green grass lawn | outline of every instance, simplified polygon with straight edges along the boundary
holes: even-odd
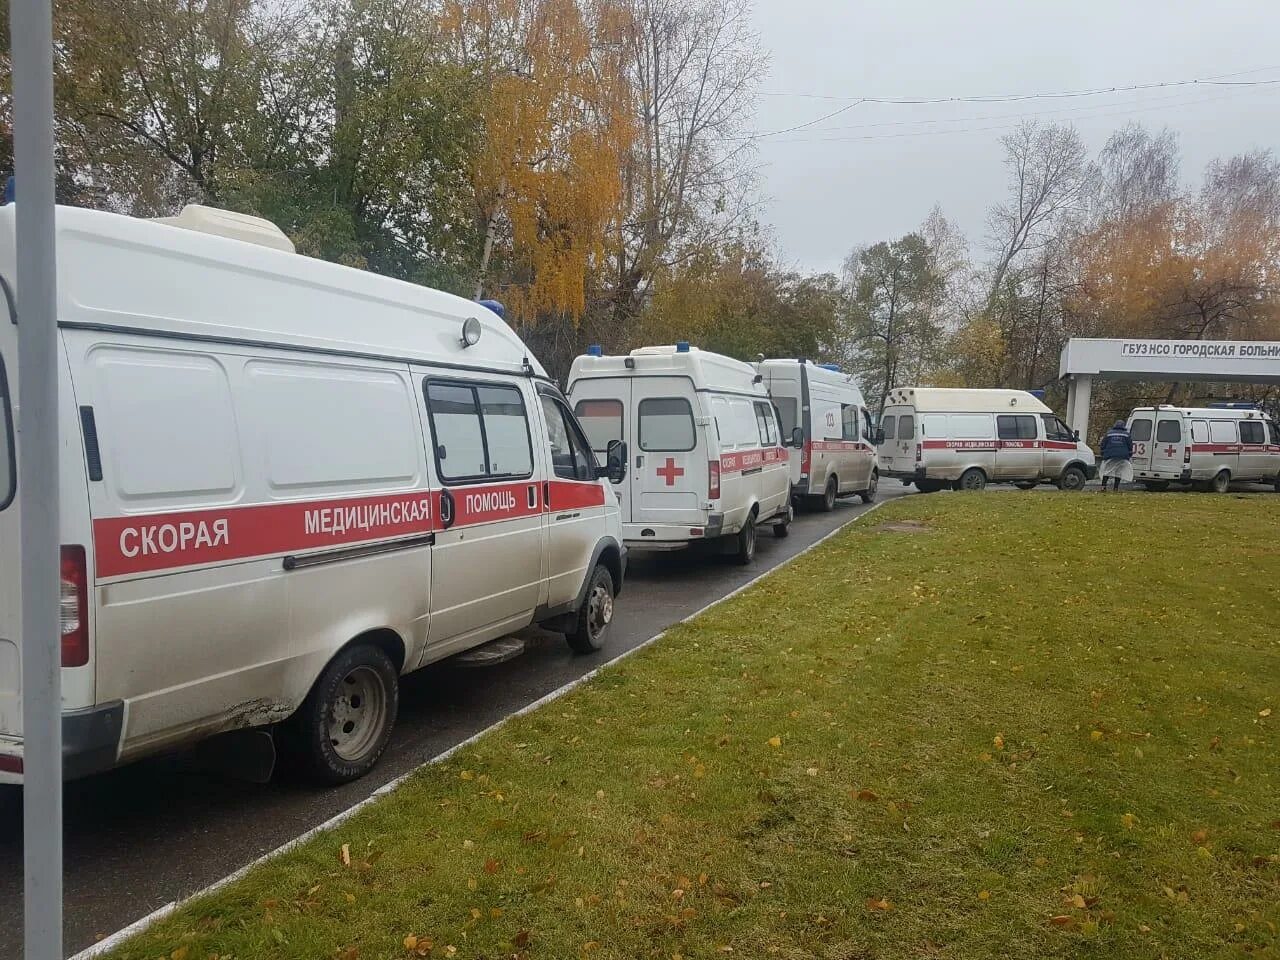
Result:
[[[947,958],[1280,956],[1280,496],[995,494],[915,496],[885,506],[812,552],[562,699],[505,726],[343,825],[212,896],[194,902],[113,954],[133,958],[623,958]]]

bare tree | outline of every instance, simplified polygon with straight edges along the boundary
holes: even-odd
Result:
[[[1116,223],[1147,215],[1154,210],[1175,200],[1178,194],[1179,152],[1176,134],[1167,128],[1152,136],[1140,123],[1131,122],[1109,137],[1096,162],[1089,166],[1084,190],[1088,207],[1088,220],[1091,227],[1108,222]]]
[[[614,254],[616,273],[613,295],[615,316],[632,314],[644,301],[654,274],[706,242],[740,225],[749,209],[751,140],[739,135],[752,107],[754,90],[767,62],[750,22],[750,7],[745,0],[628,0],[632,19],[631,50],[640,130],[637,147],[625,173],[625,218]]]
[[[1009,198],[991,209],[988,222],[992,244],[998,252],[992,268],[987,297],[988,308],[992,307],[1004,285],[1010,266],[1025,251],[1038,249],[1052,236],[1056,223],[1076,206],[1084,180],[1085,166],[1085,148],[1076,130],[1070,125],[1041,126],[1029,120],[1001,139],[1006,152],[1005,164],[1009,171]]]

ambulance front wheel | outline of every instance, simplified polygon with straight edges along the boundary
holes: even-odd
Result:
[[[966,469],[955,483],[955,489],[963,491],[983,491],[987,484],[986,474],[977,467]]]
[[[773,532],[775,537],[782,538],[789,536],[789,527],[794,517],[794,511],[792,507],[788,506],[784,514],[773,525]]]
[[[1209,491],[1216,493],[1226,493],[1229,489],[1231,478],[1230,472],[1224,469],[1214,476],[1209,483]]]
[[[603,647],[613,615],[614,605],[614,584],[609,570],[602,564],[596,566],[591,576],[584,601],[578,611],[574,628],[565,634],[566,642],[575,653],[586,654],[597,652]]]
[[[1072,465],[1065,468],[1060,475],[1058,483],[1060,491],[1075,492],[1084,489],[1087,479],[1085,471],[1080,466]]]
[[[284,726],[283,732],[293,758],[307,775],[325,784],[339,784],[357,779],[370,771],[385,750],[398,712],[398,671],[386,653],[377,646],[362,643],[347,648],[339,653],[319,677],[303,704]]]

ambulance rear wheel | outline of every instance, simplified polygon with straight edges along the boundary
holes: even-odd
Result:
[[[755,515],[752,513],[747,516],[741,529],[737,535],[737,543],[734,558],[740,565],[747,565],[753,561],[756,547]]]
[[[784,514],[773,525],[773,533],[776,538],[786,538],[789,534],[789,527],[794,517],[794,510],[789,505]]]
[[[1168,490],[1170,486],[1170,481],[1151,480],[1143,482],[1146,489],[1151,492],[1164,492]]]
[[[1274,479],[1274,488],[1276,492],[1280,492],[1280,474]]]
[[[1029,490],[1034,489],[1037,485],[1037,483],[1033,481],[1017,481],[1013,484],[1017,489],[1024,490]]]
[[[373,644],[358,644],[341,651],[320,676],[303,704],[285,726],[284,733],[294,759],[307,775],[325,784],[338,784],[355,780],[369,772],[377,762],[388,743],[398,710],[398,671],[385,652]]]
[[[1058,483],[1060,490],[1071,492],[1083,490],[1086,484],[1087,478],[1084,470],[1077,466],[1073,465],[1065,468],[1060,475]]]
[[[981,469],[975,467],[967,469],[956,482],[954,489],[964,491],[983,491],[987,483],[987,477]]]
[[[836,502],[838,491],[838,479],[834,474],[828,478],[824,492],[819,501],[819,509],[823,512],[832,512]]]
[[[579,609],[573,630],[565,634],[566,642],[575,653],[587,654],[599,651],[603,646],[612,620],[614,607],[614,584],[609,570],[603,565],[598,565],[592,573],[584,601]]]
[[[860,492],[859,495],[864,504],[870,504],[875,500],[878,490],[878,471],[874,469],[869,479],[869,484],[867,489]]]
[[[1224,469],[1214,476],[1209,483],[1209,491],[1216,493],[1226,493],[1229,489],[1231,477],[1230,472]]]

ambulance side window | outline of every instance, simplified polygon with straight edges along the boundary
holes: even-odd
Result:
[[[861,412],[862,416],[862,423],[863,439],[870,443],[874,443],[874,439],[875,433],[870,412],[866,408],[862,408]]]
[[[1152,420],[1144,418],[1135,418],[1132,422],[1130,430],[1130,436],[1132,441],[1137,442],[1146,442],[1151,440]]]
[[[1210,422],[1210,431],[1211,441],[1215,443],[1237,443],[1238,439],[1234,421],[1226,420],[1215,420]]]
[[[552,397],[541,395],[541,401],[547,427],[550,453],[555,476],[563,479],[585,481],[594,479],[594,471],[591,465],[593,459],[585,448],[585,443],[578,437],[570,419],[568,410]]]
[[[641,400],[638,406],[638,438],[640,449],[649,452],[685,452],[694,449],[696,436],[691,407],[687,399],[679,397],[669,398],[648,398]]]
[[[884,432],[885,440],[895,439],[896,425],[897,416],[890,415],[881,417],[881,426]]]
[[[1205,443],[1209,442],[1209,430],[1207,421],[1200,420],[1192,421],[1192,440],[1196,443]]]
[[[997,419],[998,438],[1002,440],[1033,440],[1038,436],[1036,418],[1030,415],[999,415]]]
[[[841,425],[842,429],[841,438],[847,441],[856,441],[858,437],[858,407],[841,403]]]
[[[921,436],[926,437],[948,437],[948,422],[946,414],[926,414],[921,417]]]
[[[779,414],[783,437],[790,437],[795,427],[799,425],[797,414],[797,402],[795,398],[789,397],[777,397],[774,401]]]
[[[1060,420],[1052,414],[1041,414],[1046,433],[1046,440],[1071,441],[1075,438],[1073,432]]]
[[[520,391],[513,386],[428,379],[425,390],[435,446],[435,459],[441,480],[445,482],[480,481],[530,477],[532,473],[532,451],[526,411]]]
[[[1260,445],[1265,443],[1265,432],[1261,421],[1243,421],[1239,424],[1241,443],[1253,445]]]
[[[0,510],[7,508],[14,498],[16,486],[16,463],[12,417],[12,412],[3,357],[0,357]]]
[[[769,404],[762,402],[755,402],[754,406],[760,442],[762,446],[775,446],[777,442],[777,434],[775,422],[771,412]]]
[[[1182,438],[1180,420],[1166,420],[1158,421],[1156,432],[1156,439],[1157,443],[1180,443]]]
[[[1268,421],[1269,444],[1274,445],[1280,445],[1280,429],[1275,421]]]

